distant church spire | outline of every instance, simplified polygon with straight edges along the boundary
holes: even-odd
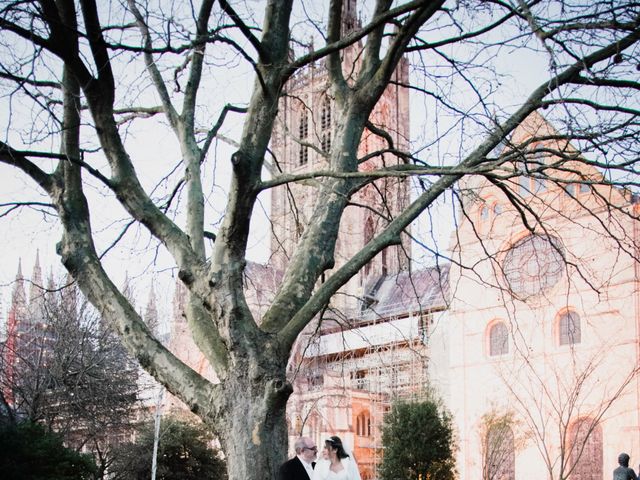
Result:
[[[21,263],[21,257],[19,260],[18,267],[13,290],[12,294],[11,307],[9,307],[17,313],[15,314],[21,314],[18,316],[23,316],[26,311],[27,304],[26,300],[26,296],[24,284],[24,280]]]
[[[133,289],[131,285],[131,282],[129,276],[128,271],[125,272],[125,277],[122,289],[122,293],[123,295],[135,309],[134,294]]]
[[[53,271],[52,267],[49,271],[49,274],[47,280],[47,290],[52,291],[54,291],[56,288]]]
[[[42,297],[43,291],[42,271],[40,263],[39,250],[37,250],[33,269],[31,277],[31,282],[29,290],[29,299],[30,303],[37,299]]]
[[[29,288],[29,313],[33,321],[42,321],[44,318],[45,305],[44,307],[44,295],[45,291],[43,285],[42,269],[41,268],[39,254],[39,250],[37,250]]]
[[[149,296],[144,316],[144,320],[147,325],[157,337],[159,333],[159,323],[157,307],[155,291],[154,283],[152,282],[150,289]]]

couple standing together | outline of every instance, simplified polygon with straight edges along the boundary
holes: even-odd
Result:
[[[347,454],[339,437],[333,436],[325,441],[321,459],[315,462],[319,450],[311,438],[303,437],[297,439],[294,445],[297,456],[285,462],[280,468],[278,480],[360,480],[360,476],[356,462],[351,455]]]

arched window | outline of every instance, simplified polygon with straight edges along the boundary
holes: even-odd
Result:
[[[486,234],[496,229],[496,221],[502,213],[502,207],[494,198],[484,198],[479,206],[477,214],[477,228],[479,232]]]
[[[581,324],[579,315],[574,312],[567,312],[562,314],[558,322],[558,328],[559,344],[562,345],[576,344],[581,342]]]
[[[308,114],[306,110],[302,112],[301,113],[298,127],[298,135],[300,139],[305,139],[308,137],[309,121]]]
[[[331,108],[331,102],[329,98],[325,97],[322,103],[321,111],[321,115],[320,122],[321,130],[325,131],[331,128],[332,113]]]
[[[308,139],[309,124],[309,120],[307,110],[301,112],[298,128],[298,134],[300,141],[304,143]],[[301,144],[299,146],[299,164],[300,166],[304,165],[308,163],[308,146]]]
[[[320,114],[321,143],[321,150],[326,153],[330,151],[331,147],[331,136],[332,118],[331,101],[329,97],[325,97],[322,102]]]
[[[308,163],[308,146],[304,145],[300,145],[299,154],[299,164],[300,166],[305,165]]]
[[[323,152],[328,153],[331,149],[331,133],[329,130],[328,132],[324,132],[322,135],[321,142],[321,148]]]
[[[508,425],[497,424],[491,427],[487,433],[485,451],[483,480],[515,480],[515,459],[514,436],[513,432]]]
[[[577,184],[575,183],[569,183],[564,186],[564,190],[566,195],[571,198],[576,198],[580,195],[590,194],[591,189],[590,184],[583,181]]]
[[[371,436],[371,422],[370,415],[368,411],[363,411],[357,416],[356,421],[356,435],[360,436],[369,437]]]
[[[374,234],[374,229],[373,220],[369,216],[365,222],[364,231],[364,241],[363,246],[370,242],[373,238]],[[371,261],[365,265],[364,271],[365,275],[369,274],[371,270]]]
[[[534,174],[524,174],[520,176],[518,180],[519,188],[519,193],[521,197],[526,197],[538,194],[547,190],[545,178],[538,173]]]
[[[489,333],[489,352],[490,356],[497,356],[507,354],[509,351],[508,336],[508,330],[505,324],[501,322],[498,322],[491,327]]]
[[[584,418],[573,423],[569,431],[569,464],[570,480],[601,480],[603,477],[603,455],[602,432],[600,425],[596,423],[594,419],[590,418]]]

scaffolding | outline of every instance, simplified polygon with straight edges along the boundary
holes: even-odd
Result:
[[[300,425],[295,435],[308,435],[321,442],[323,434],[351,435],[352,443],[364,480],[378,479],[378,466],[382,459],[382,427],[384,416],[395,400],[413,401],[422,399],[426,393],[428,382],[428,350],[427,339],[435,312],[427,310],[407,311],[407,305],[397,304],[387,304],[377,310],[361,309],[344,316],[346,323],[340,327],[327,326],[323,329],[316,326],[314,333],[307,336],[304,349],[298,360],[300,365],[296,380],[299,403],[292,410],[300,412],[305,409],[302,405],[314,403],[313,408],[307,407],[305,415],[310,418],[306,425]],[[345,408],[350,419],[349,432],[342,431],[330,423],[337,413],[329,412],[330,408]],[[326,401],[330,397],[334,398],[333,402]],[[324,421],[318,422],[318,415]]]

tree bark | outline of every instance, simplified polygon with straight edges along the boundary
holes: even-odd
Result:
[[[232,369],[223,389],[224,401],[223,416],[215,425],[227,459],[227,469],[230,480],[260,480],[277,478],[277,471],[287,454],[288,434],[285,414],[287,400],[292,391],[292,387],[286,380],[284,364],[276,362],[262,354],[260,358],[234,358]]]

